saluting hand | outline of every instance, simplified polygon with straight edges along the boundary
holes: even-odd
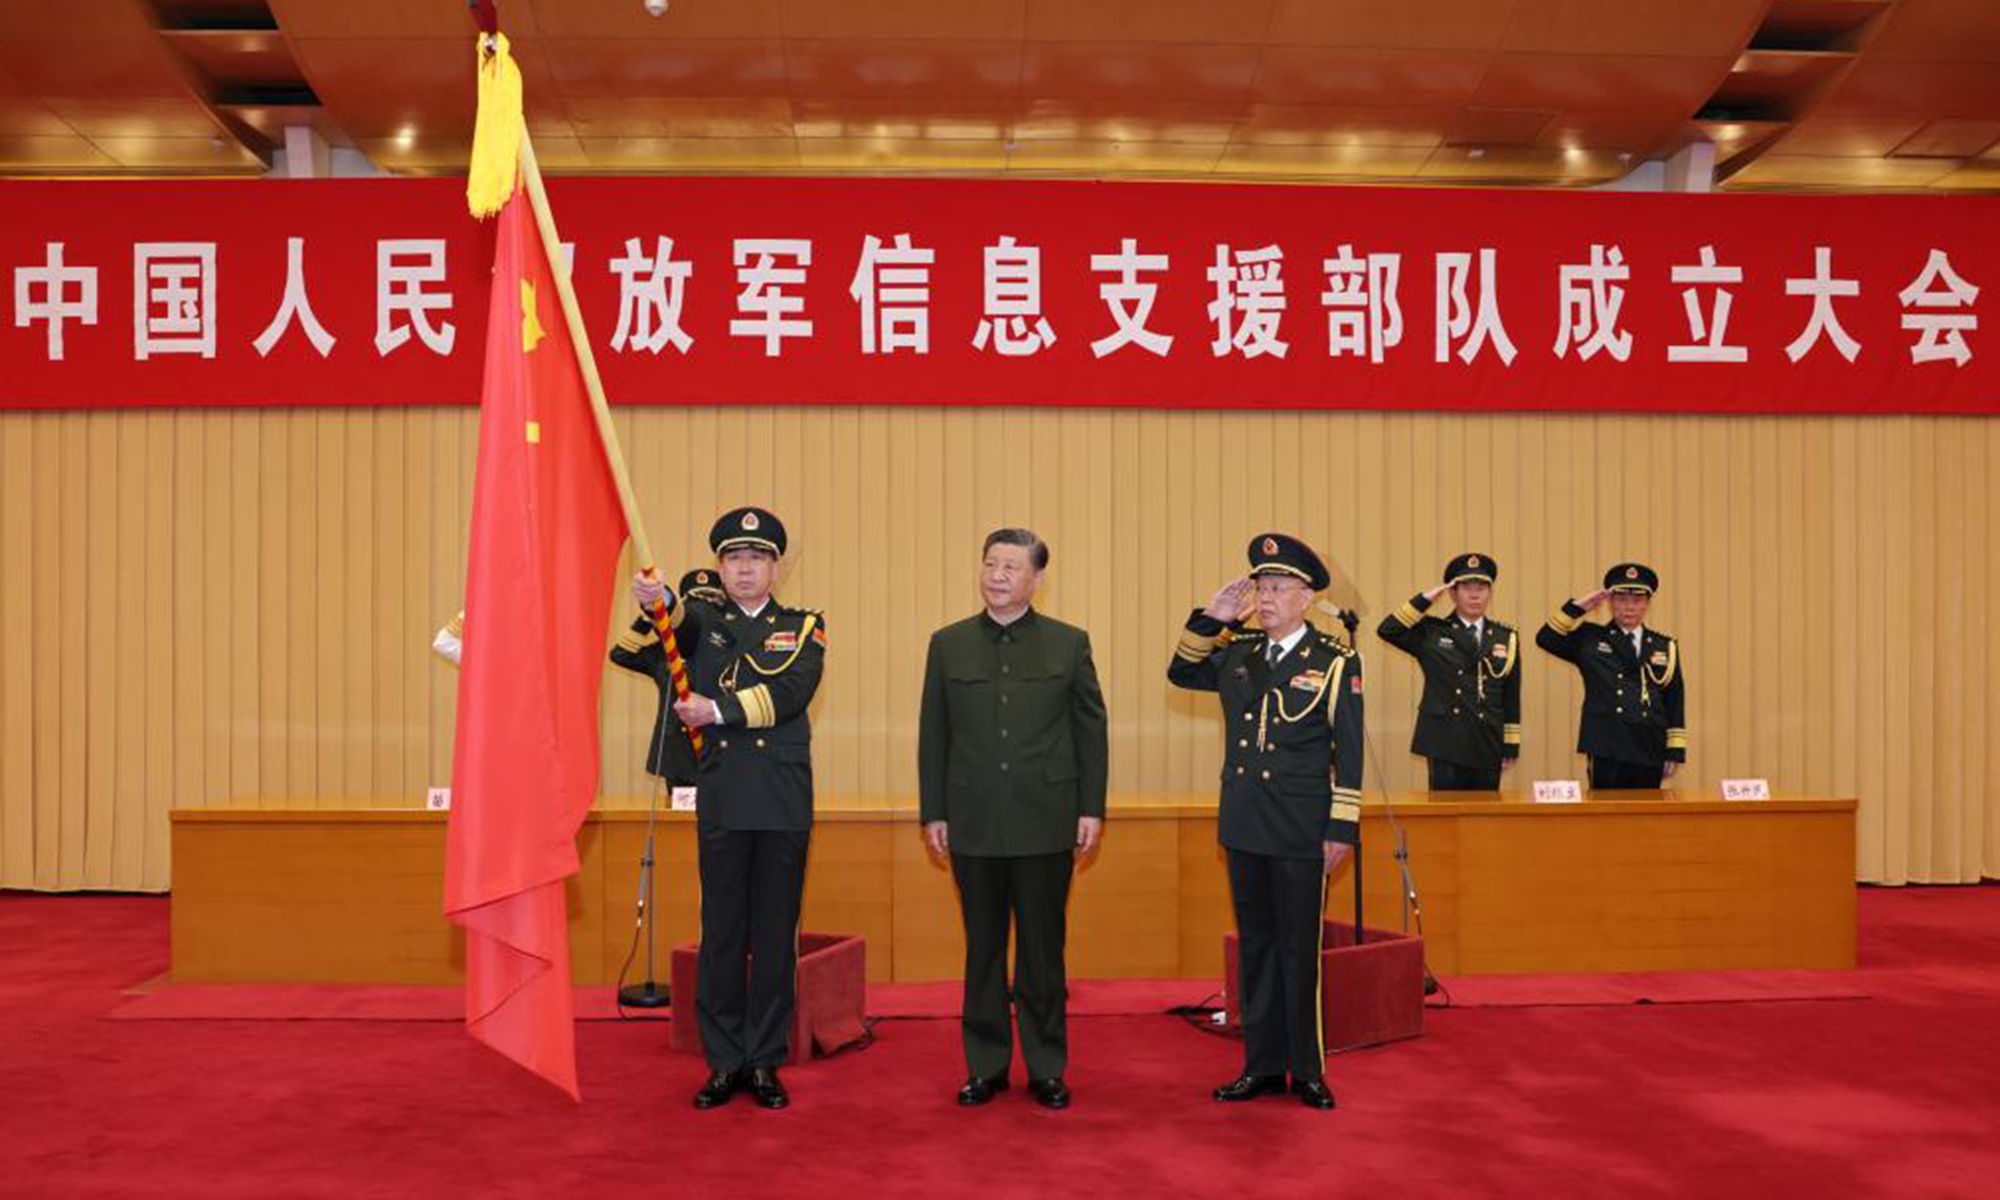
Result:
[[[1427,602],[1434,602],[1453,586],[1448,583],[1442,583],[1426,590],[1423,594]]]
[[[1240,617],[1248,606],[1248,599],[1253,586],[1251,578],[1241,577],[1226,584],[1216,592],[1204,611],[1204,615],[1228,625]]]
[[[1609,594],[1608,590],[1600,588],[1577,598],[1575,604],[1587,612],[1595,610],[1603,603]]]

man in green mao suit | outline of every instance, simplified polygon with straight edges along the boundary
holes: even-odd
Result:
[[[1047,544],[1025,529],[1001,529],[987,536],[979,582],[985,611],[934,632],[928,650],[919,731],[920,810],[924,836],[933,853],[951,858],[967,940],[962,1030],[969,1077],[957,1096],[960,1105],[981,1106],[1007,1087],[1013,1046],[1006,965],[1010,917],[1016,944],[1012,991],[1030,1094],[1046,1109],[1067,1108],[1064,950],[1067,900],[1076,856],[1092,851],[1101,834],[1105,809],[1108,755],[1106,714],[1086,631],[1036,612],[1031,603],[1049,559]]]

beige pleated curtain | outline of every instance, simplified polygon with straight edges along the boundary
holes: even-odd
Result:
[[[919,678],[927,631],[974,609],[979,537],[998,524],[1032,525],[1055,549],[1042,608],[1091,629],[1111,715],[1114,793],[1211,795],[1220,752],[1213,704],[1168,689],[1164,669],[1186,611],[1241,569],[1244,541],[1267,526],[1298,532],[1337,562],[1363,595],[1374,788],[1420,788],[1422,764],[1407,753],[1417,671],[1373,638],[1372,625],[1464,549],[1495,555],[1502,567],[1493,613],[1531,634],[1549,610],[1627,555],[1655,564],[1665,578],[1652,623],[1681,637],[1690,684],[1691,768],[1673,786],[1711,796],[1721,777],[1766,776],[1779,791],[1860,797],[1856,874],[1865,881],[1965,882],[2000,873],[1999,706],[1984,685],[2000,675],[1997,422],[1977,419],[1514,416],[790,408],[746,410],[622,410],[619,419],[653,537],[674,572],[703,560],[712,515],[739,502],[768,504],[786,518],[795,549],[780,594],[826,612],[831,652],[815,720],[819,792],[888,806],[911,803]],[[428,787],[449,783],[456,674],[427,651],[432,632],[460,606],[477,413],[427,409],[0,414],[0,886],[164,890],[172,882],[167,814],[174,807],[419,806]],[[1525,751],[1508,784],[1583,774],[1573,748],[1579,687],[1567,666],[1528,647],[1524,660]],[[654,699],[646,683],[613,671],[603,691],[605,803],[639,803]]]

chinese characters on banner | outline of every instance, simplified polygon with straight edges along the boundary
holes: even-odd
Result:
[[[550,184],[578,294],[614,403],[1025,404],[1171,407],[1716,412],[1999,412],[2000,201],[1991,198],[1706,196],[1015,181],[1008,180],[560,179]],[[0,406],[472,404],[477,394],[491,233],[464,216],[459,184],[448,179],[298,182],[0,182]]]

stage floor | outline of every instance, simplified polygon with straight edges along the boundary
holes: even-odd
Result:
[[[0,1143],[7,1147],[7,1192],[21,1196],[322,1197],[538,1196],[644,1189],[670,1194],[952,1196],[978,1186],[993,1195],[1208,1195],[1254,1187],[1261,1196],[1356,1194],[1519,1196],[1986,1195],[1999,1171],[1999,1047],[1987,1033],[2000,1013],[2000,886],[1860,891],[1860,967],[1838,979],[1859,995],[1718,1002],[1460,1006],[1429,1012],[1424,1038],[1330,1060],[1340,1111],[1318,1115],[1280,1098],[1224,1109],[1205,1096],[1238,1067],[1239,1044],[1158,1013],[1080,1016],[1071,1022],[1073,1110],[1046,1114],[1014,1090],[985,1110],[959,1111],[950,1098],[962,1072],[955,1022],[935,1012],[882,1022],[874,1047],[787,1072],[796,1106],[776,1115],[742,1105],[698,1115],[686,1103],[703,1072],[698,1059],[669,1053],[657,1022],[584,1021],[578,1031],[584,1103],[578,1107],[440,1020],[106,1019],[135,1002],[129,990],[168,969],[165,898],[0,895]]]

